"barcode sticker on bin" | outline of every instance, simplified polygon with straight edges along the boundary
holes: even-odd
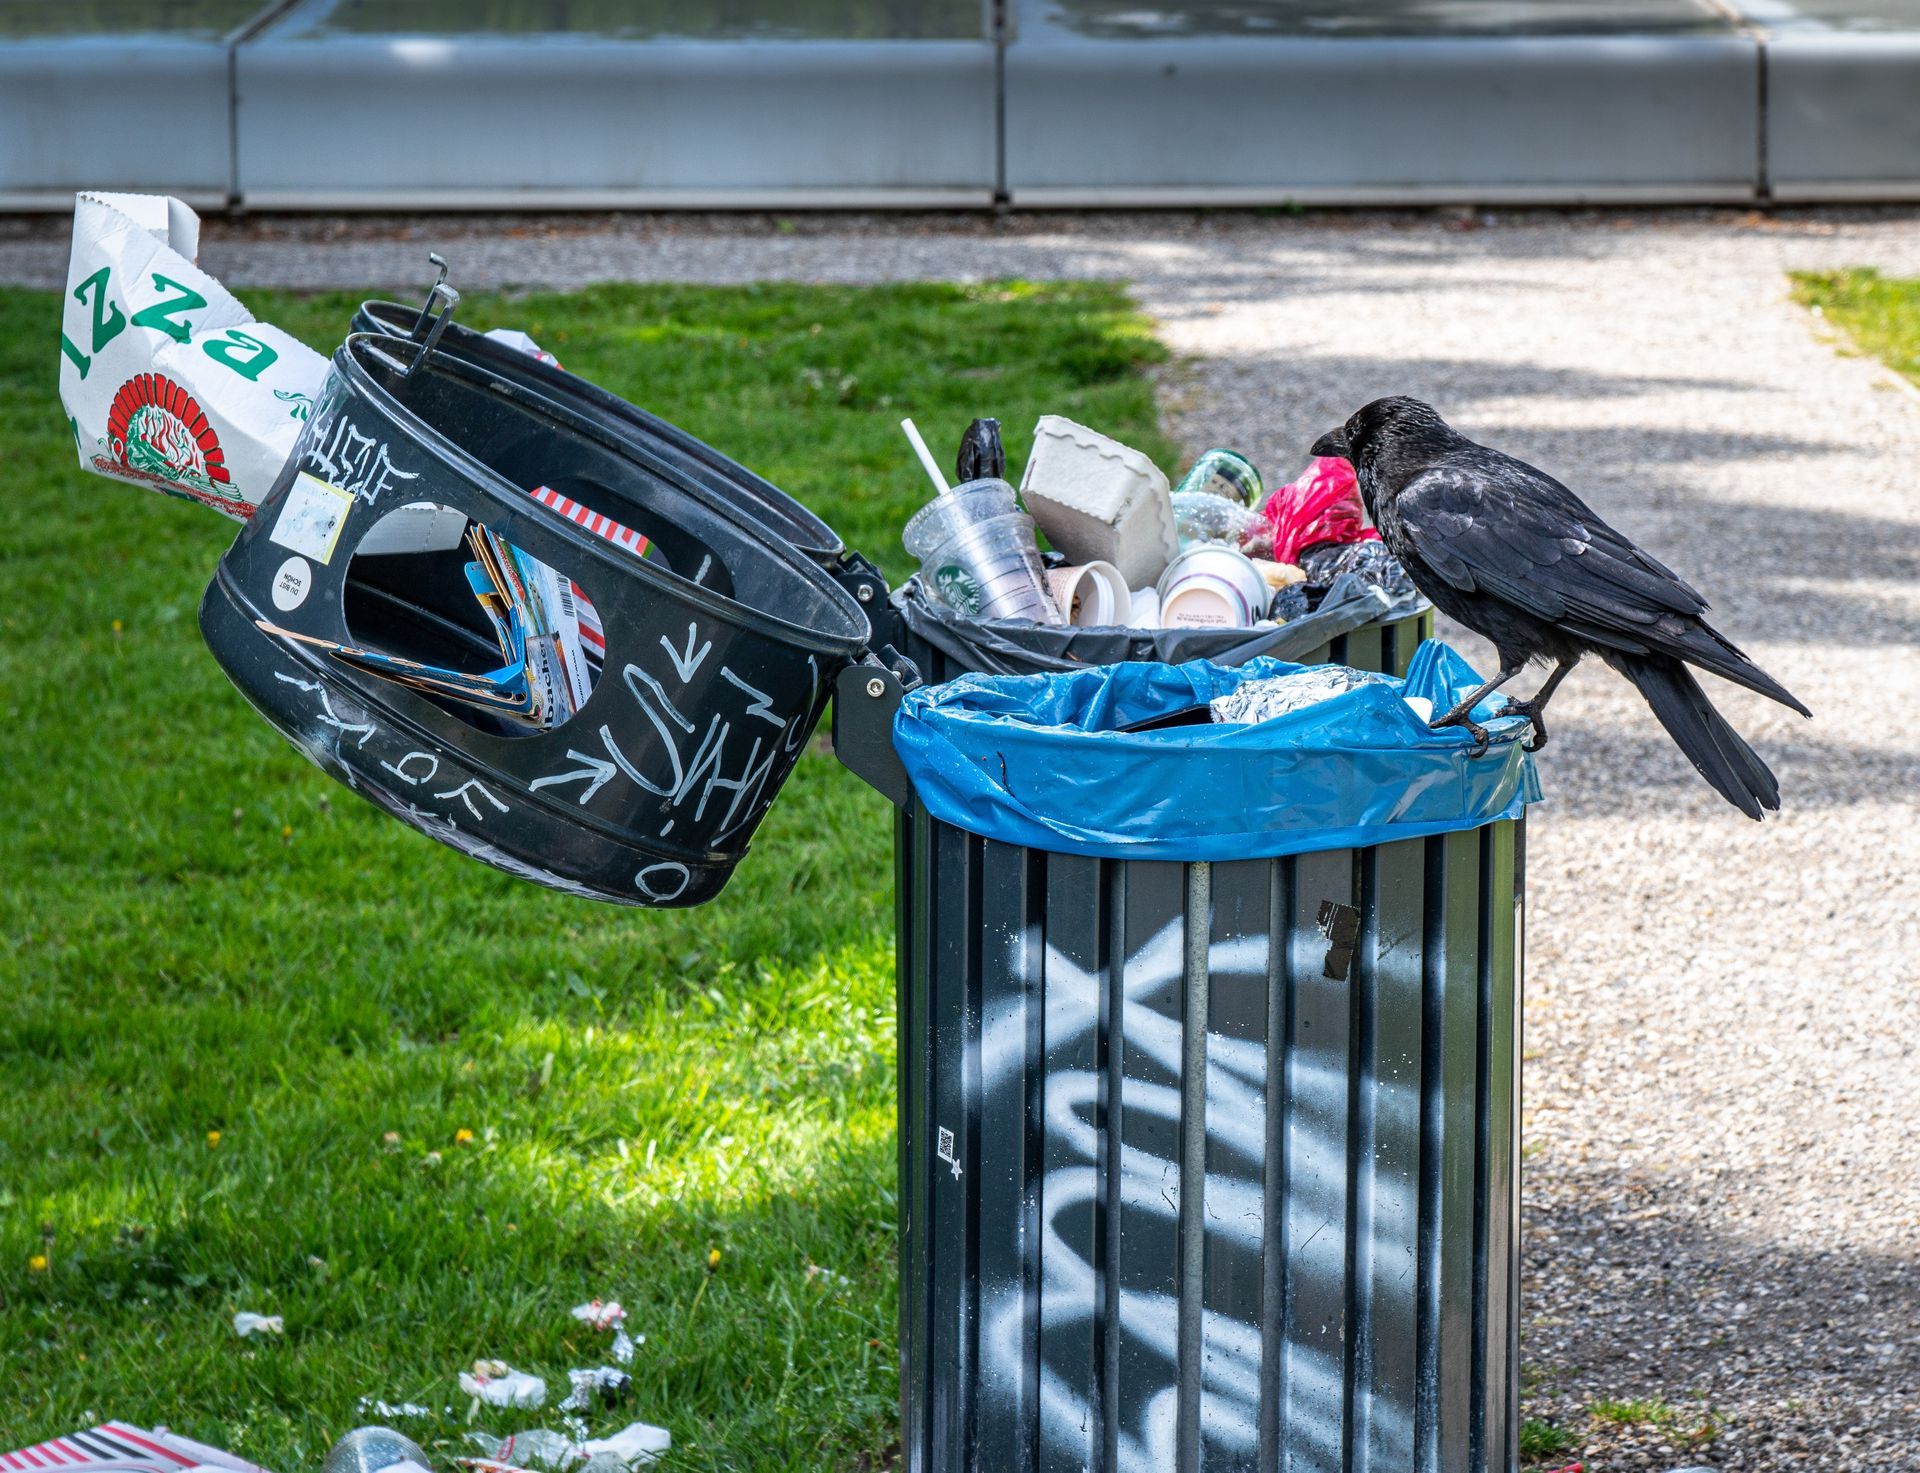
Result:
[[[646,537],[546,486],[532,488],[529,494],[536,500],[589,531],[621,547],[639,557],[645,557],[650,543]]]

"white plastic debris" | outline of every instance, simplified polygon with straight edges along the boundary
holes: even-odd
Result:
[[[1340,666],[1322,666],[1264,679],[1248,680],[1235,690],[1210,702],[1212,721],[1227,724],[1256,724],[1332,699],[1362,685],[1378,682],[1385,677]]]
[[[596,1299],[574,1307],[571,1312],[572,1317],[597,1330],[608,1330],[616,1328],[625,1320],[626,1312],[618,1301]]]
[[[364,1395],[356,1402],[356,1414],[365,1416],[369,1415],[385,1420],[414,1419],[434,1416],[432,1409],[422,1405],[404,1402],[396,1404],[368,1395]]]
[[[485,332],[485,337],[517,350],[551,366],[559,366],[559,360],[551,353],[541,348],[533,338],[521,329],[495,328]]]
[[[458,1384],[463,1392],[486,1404],[503,1407],[534,1408],[544,1405],[547,1394],[546,1382],[539,1377],[511,1368],[502,1361],[475,1361],[472,1371],[459,1373]]]
[[[613,1405],[631,1388],[631,1377],[618,1367],[602,1367],[592,1369],[574,1369],[567,1373],[571,1389],[567,1398],[559,1404],[559,1409],[586,1411],[598,1405]]]
[[[654,1462],[662,1454],[670,1450],[672,1445],[670,1433],[665,1429],[636,1421],[611,1437],[586,1442],[581,1446],[590,1467],[598,1460],[611,1459],[623,1467]]]
[[[482,1459],[460,1459],[461,1464],[476,1469],[532,1468],[558,1470],[576,1470],[580,1473],[616,1473],[632,1466],[650,1463],[671,1448],[671,1435],[664,1429],[636,1421],[608,1438],[578,1441],[552,1429],[533,1429],[502,1437],[476,1432],[469,1439],[487,1455]]]
[[[621,1365],[631,1364],[636,1346],[645,1342],[645,1336],[631,1337],[624,1327],[626,1312],[618,1301],[595,1299],[572,1309],[571,1313],[574,1318],[594,1329],[612,1331],[610,1354],[613,1360]]]
[[[1060,415],[1040,417],[1020,488],[1023,503],[1052,545],[1074,565],[1104,560],[1118,568],[1127,585],[1153,584],[1179,549],[1167,476],[1142,453]]]
[[[236,1312],[233,1318],[233,1327],[236,1334],[242,1338],[247,1338],[257,1333],[280,1334],[284,1333],[284,1322],[281,1316],[268,1316],[246,1311]]]
[[[499,1466],[525,1468],[565,1469],[584,1459],[576,1439],[549,1429],[530,1429],[500,1438],[480,1431],[469,1434],[469,1440],[486,1454],[488,1461]]]

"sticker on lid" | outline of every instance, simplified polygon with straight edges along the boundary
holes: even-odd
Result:
[[[324,565],[329,563],[354,499],[351,494],[303,471],[296,476],[270,536],[273,542]]]
[[[286,559],[275,575],[271,591],[272,602],[276,608],[283,612],[291,611],[303,603],[312,585],[312,568],[306,559],[297,554]]]

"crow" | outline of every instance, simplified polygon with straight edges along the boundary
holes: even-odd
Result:
[[[1509,703],[1508,712],[1530,718],[1534,750],[1547,743],[1544,710],[1556,689],[1584,655],[1595,654],[1637,687],[1669,735],[1713,788],[1753,820],[1780,806],[1775,776],[1710,703],[1687,665],[1700,667],[1809,716],[1807,708],[1701,619],[1708,603],[1697,591],[1597,515],[1566,486],[1529,464],[1458,435],[1432,407],[1410,397],[1373,400],[1312,446],[1312,455],[1346,458],[1354,465],[1362,498],[1381,536],[1420,590],[1440,611],[1493,642],[1501,667],[1479,690],[1431,723],[1432,727],[1461,726],[1474,736],[1476,756],[1485,751],[1489,737],[1470,715],[1475,704],[1519,674],[1530,661],[1552,661],[1554,668],[1530,700]]]

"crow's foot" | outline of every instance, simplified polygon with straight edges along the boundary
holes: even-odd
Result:
[[[1538,752],[1546,746],[1549,738],[1547,728],[1539,708],[1539,702],[1535,701],[1510,701],[1502,714],[1527,718],[1532,727],[1532,735],[1523,744],[1524,749],[1530,752]]]
[[[1485,753],[1490,743],[1490,736],[1485,728],[1472,720],[1466,708],[1456,708],[1450,712],[1429,722],[1429,730],[1438,730],[1450,726],[1462,726],[1473,738],[1474,744],[1469,753],[1469,758],[1477,758]]]

